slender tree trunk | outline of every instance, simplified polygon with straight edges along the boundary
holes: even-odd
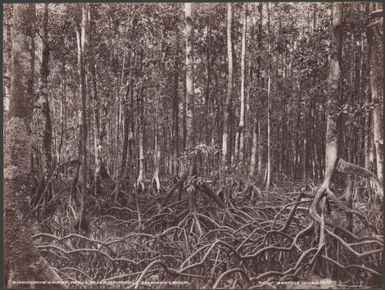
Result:
[[[98,94],[98,90],[96,76],[97,66],[96,62],[95,41],[93,36],[96,31],[95,26],[95,22],[93,12],[98,8],[94,5],[90,11],[90,64],[90,68],[92,84],[92,88],[93,96],[92,94],[93,108],[93,115],[94,137],[94,156],[95,168],[94,173],[95,191],[95,195],[101,192],[101,183],[100,176],[102,160],[102,155],[101,157],[102,149],[102,137],[100,127],[100,103]]]
[[[268,27],[268,33],[269,37],[268,42],[268,51],[270,58],[269,62],[268,77],[267,100],[267,167],[266,172],[267,170],[266,185],[266,195],[268,195],[271,181],[271,87],[272,75],[271,42],[270,16],[270,12],[269,5],[267,2]]]
[[[80,209],[78,223],[79,229],[86,230],[85,224],[86,224],[84,213],[84,202],[87,191],[87,107],[86,84],[85,59],[85,53],[87,42],[86,36],[87,14],[87,8],[83,6],[82,9],[82,18],[80,28],[77,32],[78,48],[78,71],[80,79],[80,96],[81,100],[80,137],[80,149],[79,153],[81,166],[80,164],[81,188],[81,192]]]
[[[259,3],[258,8],[259,19],[258,30],[257,46],[259,52],[257,58],[257,66],[258,64],[257,73],[257,77],[258,83],[257,85],[262,88],[263,87],[263,83],[261,73],[262,63],[261,59],[262,59],[261,55],[262,43],[262,36],[263,30],[262,32],[263,12],[263,3]],[[258,150],[257,151],[258,158],[257,173],[260,177],[262,173],[263,146],[262,137],[262,135],[261,114],[258,114],[257,119]],[[261,98],[259,98],[258,103],[261,104]]]
[[[48,180],[52,170],[52,126],[50,109],[48,91],[49,57],[50,49],[48,45],[48,4],[45,4],[44,7],[43,24],[42,47],[42,57],[40,69],[39,96],[42,101],[42,111],[44,118],[43,142],[42,146],[43,150],[43,166],[45,182],[50,182]],[[49,192],[51,192],[51,186],[49,186]]]
[[[210,138],[211,130],[209,130],[210,118],[210,102],[211,102],[210,98],[211,98],[210,94],[211,74],[211,26],[210,19],[208,19],[208,24],[206,28],[207,30],[207,35],[206,56],[206,68],[207,78],[206,82],[205,101],[205,115],[207,118],[206,120],[207,124],[205,138],[206,145],[210,143]]]
[[[60,112],[60,136],[59,143],[57,151],[57,160],[58,164],[61,164],[62,160],[62,148],[66,146],[65,142],[66,120],[66,112],[67,114],[66,105],[67,104],[66,97],[66,58],[64,52],[61,56],[61,89]],[[61,39],[63,39],[63,45],[64,49],[66,47],[67,37],[65,36]]]
[[[334,171],[338,154],[338,140],[337,121],[338,117],[337,110],[341,92],[341,64],[342,42],[342,4],[336,2],[333,6],[333,24],[331,50],[331,54],[329,78],[329,96],[327,106],[327,117],[326,140],[326,145],[325,160],[326,158],[325,172],[323,184],[329,187],[332,175]]]
[[[321,185],[318,189],[309,210],[310,216],[321,225],[323,222],[323,212],[319,216],[317,207],[321,200],[327,199],[323,196],[324,192],[328,190],[330,186],[332,176],[336,168],[338,153],[338,130],[337,124],[338,116],[337,112],[341,91],[341,69],[342,33],[342,3],[333,3],[332,10],[332,28],[331,51],[330,63],[328,100],[326,108],[327,123],[326,128],[326,141],[325,164],[325,172],[323,181]],[[325,236],[321,229],[320,236],[320,240]]]
[[[305,180],[307,179],[308,175],[307,167],[308,163],[308,124],[309,120],[307,110],[307,102],[306,100],[307,96],[305,96],[304,107],[304,120],[303,124],[304,128],[303,150],[302,159],[302,179]]]
[[[193,71],[193,59],[192,55],[193,43],[192,16],[192,10],[191,3],[185,3],[185,38],[186,48],[185,55],[186,77],[186,138],[185,155],[186,161],[185,168],[185,172],[195,176],[196,172],[196,157],[195,152],[193,158],[191,155],[195,144],[195,140],[194,123],[194,110]],[[195,193],[193,189],[189,187],[188,191],[188,203],[190,211],[195,211],[196,205]]]
[[[262,127],[260,122],[258,122],[257,126],[258,144],[258,153],[257,151],[258,157],[258,162],[257,169],[258,175],[260,175],[262,174],[263,152],[262,135]]]
[[[5,21],[4,26],[4,52],[3,51],[4,59],[4,71],[3,69],[4,75],[4,100],[3,98],[4,111],[8,111],[9,106],[10,90],[11,84],[10,80],[11,76],[11,66],[12,44],[12,39],[11,30],[12,24],[9,22]]]
[[[144,178],[145,163],[144,152],[144,142],[145,130],[144,107],[144,95],[143,93],[144,89],[142,84],[137,90],[137,99],[138,105],[137,105],[139,112],[138,124],[139,136],[139,140],[138,145],[139,149],[138,164],[138,175],[136,184],[140,192],[144,190],[144,186],[143,182]],[[141,64],[142,63],[143,55],[143,51],[140,51],[140,58],[139,63]],[[142,74],[142,67],[140,70]]]
[[[245,129],[245,65],[246,45],[246,41],[247,19],[247,3],[243,3],[243,12],[242,21],[243,23],[242,34],[241,69],[241,85],[240,104],[241,102],[240,111],[240,115],[239,130],[238,128],[239,134],[239,161],[242,162],[244,158],[245,135],[244,131]]]
[[[156,111],[155,129],[154,127],[155,134],[154,147],[154,174],[153,181],[155,182],[156,188],[157,193],[159,194],[160,188],[159,171],[160,173],[160,160],[161,154],[159,142],[158,138],[159,133],[158,122],[158,110],[156,109],[157,113]]]
[[[178,56],[179,50],[179,39],[177,39],[175,56],[174,63],[174,73],[173,71],[174,78],[173,83],[174,87],[173,102],[173,155],[173,174],[179,174],[179,164],[178,160],[179,150],[179,60]]]
[[[228,142],[228,137],[230,128],[229,119],[231,100],[232,93],[233,65],[232,39],[232,3],[227,3],[227,45],[228,67],[228,80],[227,93],[225,101],[224,112],[223,124],[222,147],[222,171],[228,163],[228,153],[229,149]]]
[[[133,147],[134,143],[135,121],[135,110],[134,91],[133,87],[134,83],[134,78],[132,70],[134,66],[135,62],[134,61],[133,51],[131,51],[130,62],[129,80],[130,84],[129,90],[130,98],[130,112],[129,110],[130,115],[129,120],[130,124],[128,140],[128,150],[129,162],[130,166],[126,166],[126,171],[125,176],[127,176],[127,172],[133,163],[134,157],[134,152]]]
[[[249,180],[250,184],[254,176],[257,159],[258,141],[258,127],[257,123],[255,123],[253,124],[252,139],[252,144],[251,157],[249,171]]]
[[[382,10],[374,11],[370,14],[371,20],[369,24],[367,32],[370,54],[369,64],[370,68],[370,85],[372,101],[374,106],[373,113],[373,138],[376,157],[376,165],[377,175],[380,181],[383,182],[383,105],[383,64],[382,66],[383,58],[383,39],[381,29],[382,31],[382,16],[383,18]]]
[[[139,132],[139,139],[138,146],[139,148],[138,169],[137,186],[141,186],[144,187],[143,183],[144,175],[144,125],[144,121],[143,96],[141,95],[138,100],[139,116],[139,122],[138,126]]]
[[[4,245],[6,272],[6,287],[13,288],[18,288],[25,285],[13,284],[13,281],[34,281],[38,280],[49,281],[57,281],[62,280],[49,266],[46,260],[41,257],[32,240],[32,230],[28,202],[31,192],[30,159],[31,153],[31,132],[30,125],[32,121],[33,108],[32,104],[33,100],[34,68],[35,58],[34,59],[35,47],[34,40],[36,11],[35,4],[14,4],[12,39],[14,44],[12,48],[10,84],[10,104],[6,126],[6,133],[7,139],[5,144],[4,165]],[[61,285],[50,285],[55,288]]]
[[[364,122],[365,130],[365,135],[364,139],[365,147],[365,168],[370,171],[374,170],[373,169],[373,161],[374,157],[372,137],[371,123],[372,119],[371,117],[372,113],[368,112],[365,118],[365,124]],[[368,178],[367,183],[367,189],[369,193],[371,190],[370,180]]]
[[[129,107],[129,102],[130,92],[132,89],[133,84],[132,73],[132,69],[133,65],[132,64],[133,60],[132,55],[132,50],[129,53],[129,76],[128,80],[126,84],[126,94],[124,99],[123,110],[124,119],[123,128],[123,138],[122,149],[120,169],[119,178],[121,183],[125,177],[126,171],[128,152],[129,147],[130,129],[131,124],[130,123],[130,117],[131,113]]]
[[[193,120],[194,122],[194,110],[193,73],[193,59],[192,55],[193,39],[192,20],[191,3],[185,3],[185,18],[186,24],[185,28],[186,50],[186,109],[186,145],[185,150],[187,161],[187,165],[185,169],[192,172],[193,166],[190,154],[195,142],[194,137],[195,139]]]

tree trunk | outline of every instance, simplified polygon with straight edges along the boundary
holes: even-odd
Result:
[[[32,240],[32,230],[28,202],[31,192],[30,159],[31,153],[31,134],[30,125],[32,121],[33,108],[34,58],[35,48],[34,39],[36,10],[34,4],[14,4],[14,9],[12,39],[14,44],[12,48],[10,87],[10,98],[9,117],[6,124],[6,133],[4,175],[4,223],[5,227],[4,236],[4,246],[6,270],[6,283],[8,288],[17,288],[21,286],[12,281],[34,281],[38,280],[49,281],[58,281],[62,279],[50,268],[46,260],[41,257]],[[55,287],[60,287],[60,285],[51,285]]]
[[[246,41],[247,19],[247,3],[243,3],[243,13],[242,20],[243,24],[242,33],[242,37],[241,60],[241,83],[240,106],[240,118],[238,131],[239,133],[239,161],[242,162],[244,158],[244,154],[245,132],[244,134],[245,126],[245,63],[246,45]]]
[[[100,103],[98,94],[98,90],[96,76],[96,71],[97,69],[95,48],[96,46],[95,40],[93,36],[96,31],[95,26],[95,22],[93,12],[98,8],[94,5],[90,11],[90,46],[90,67],[92,82],[92,90],[93,94],[92,98],[93,104],[93,114],[94,136],[94,154],[95,168],[94,173],[95,191],[95,195],[101,192],[101,183],[100,176],[102,160],[102,155],[101,157],[103,143],[102,142],[102,136],[100,128]]]
[[[259,19],[258,30],[257,44],[259,53],[258,52],[257,63],[258,67],[257,70],[257,78],[258,82],[257,85],[262,88],[263,86],[263,82],[261,74],[262,62],[261,52],[262,46],[262,36],[263,30],[262,32],[263,14],[263,3],[259,3],[258,8]],[[258,148],[257,152],[258,158],[257,173],[260,177],[262,173],[263,146],[262,137],[262,131],[261,118],[261,114],[258,114],[257,126],[258,144]],[[258,103],[261,104],[261,98],[259,98]]]
[[[158,139],[159,130],[158,125],[158,112],[156,112],[156,118],[154,131],[155,131],[154,150],[154,174],[153,181],[155,182],[157,194],[158,193],[159,195],[160,187],[159,173],[160,169],[160,153],[161,155],[160,147]]]
[[[228,80],[227,93],[225,101],[224,112],[223,124],[222,147],[222,171],[228,163],[228,137],[230,128],[229,119],[232,91],[233,67],[233,63],[232,40],[232,4],[227,2],[227,45],[228,67]]]
[[[67,103],[66,98],[66,87],[67,89],[66,82],[66,58],[64,52],[61,57],[61,89],[60,112],[60,136],[59,145],[57,151],[57,163],[61,165],[62,159],[62,148],[66,146],[64,137],[66,129],[66,116],[67,112],[66,107]],[[63,45],[65,48],[67,39],[65,35],[63,38]]]
[[[268,26],[268,33],[269,37],[268,42],[268,51],[270,58],[269,62],[268,77],[267,100],[267,167],[266,172],[267,170],[266,177],[266,195],[268,195],[271,181],[271,104],[271,87],[272,75],[271,42],[270,16],[270,13],[269,4],[267,4]]]
[[[256,165],[257,158],[258,142],[258,127],[256,122],[255,124],[253,124],[252,144],[251,157],[249,171],[249,183],[251,183],[252,179],[253,179]]]
[[[132,55],[132,51],[129,52],[130,57],[129,64],[129,75],[128,80],[126,84],[126,94],[124,99],[123,110],[124,121],[123,126],[123,139],[122,148],[121,161],[119,173],[119,183],[122,182],[125,177],[126,171],[128,151],[129,146],[130,130],[130,116],[129,103],[130,91],[132,90],[133,82],[132,73],[132,69],[133,65],[132,64],[133,60]]]
[[[209,126],[210,122],[210,102],[211,104],[210,85],[212,80],[211,75],[211,37],[212,39],[211,32],[211,24],[210,19],[208,19],[208,23],[206,27],[207,35],[206,56],[206,69],[207,77],[206,81],[205,100],[205,111],[204,111],[206,118],[206,122],[207,126],[205,129],[206,132],[205,137],[205,142],[206,144],[210,144],[210,138],[212,133]]]
[[[327,110],[326,114],[327,118],[326,139],[325,164],[324,186],[329,187],[332,175],[334,171],[338,154],[338,140],[337,121],[338,117],[337,110],[340,98],[341,90],[341,64],[342,42],[342,4],[339,3],[333,4],[333,21],[331,49],[331,53],[329,77],[329,95],[327,105]]]
[[[186,55],[185,62],[186,60],[186,143],[185,152],[187,160],[185,170],[192,172],[193,166],[191,158],[191,151],[194,147],[195,139],[194,128],[193,124],[194,116],[193,76],[193,59],[192,55],[193,41],[192,18],[191,7],[191,3],[185,3],[185,25]]]
[[[376,163],[377,175],[380,181],[383,182],[383,84],[383,69],[382,71],[383,54],[382,20],[382,10],[374,11],[370,14],[371,20],[369,24],[367,34],[370,53],[369,65],[370,67],[370,85],[372,100],[374,106],[373,113],[373,137],[376,159]]]
[[[136,185],[139,191],[140,192],[144,190],[144,186],[143,182],[144,178],[145,163],[144,165],[145,160],[144,155],[144,140],[145,130],[144,107],[144,96],[143,92],[144,90],[143,85],[142,83],[137,90],[137,99],[138,105],[137,105],[139,112],[138,117],[139,115],[138,122],[139,138],[139,142],[138,147],[139,145],[138,167],[138,175]],[[143,58],[143,51],[140,52],[140,57],[139,62],[141,65]],[[142,69],[140,69],[141,74],[142,73]]]
[[[174,70],[173,74],[174,78],[173,83],[174,88],[173,101],[173,159],[173,174],[179,174],[179,164],[178,160],[179,150],[179,60],[178,56],[179,50],[179,40],[177,37],[176,44],[176,49],[174,63]]]
[[[10,90],[11,82],[10,84],[11,70],[11,66],[12,44],[12,40],[11,29],[12,25],[11,23],[7,21],[7,19],[4,14],[5,21],[4,24],[4,53],[3,51],[4,59],[4,66],[3,70],[4,76],[4,97],[3,101],[4,111],[8,111],[9,106]]]
[[[83,6],[82,9],[82,18],[80,28],[77,32],[78,48],[78,71],[80,79],[80,96],[81,100],[80,123],[80,145],[79,158],[81,163],[80,167],[81,185],[81,194],[79,216],[77,226],[78,224],[78,230],[86,230],[86,222],[84,214],[84,202],[87,191],[87,107],[86,84],[85,59],[85,53],[87,42],[86,36],[87,14],[87,8]]]
[[[49,183],[49,178],[51,174],[52,168],[52,126],[48,92],[49,58],[50,49],[48,45],[48,4],[45,4],[44,7],[43,24],[42,47],[42,57],[40,69],[39,97],[42,101],[42,111],[44,118],[43,142],[42,146],[43,150],[43,172],[44,178],[46,183]],[[51,186],[49,186],[49,195],[51,192]]]
[[[258,157],[258,162],[257,169],[258,175],[260,175],[262,174],[262,170],[263,152],[262,135],[261,123],[259,121],[257,125],[258,143],[258,153],[257,151]]]

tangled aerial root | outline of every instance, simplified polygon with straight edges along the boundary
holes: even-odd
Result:
[[[271,190],[268,200],[252,200],[236,195],[227,206],[203,179],[183,176],[161,197],[139,196],[136,204],[125,207],[111,207],[103,210],[100,216],[92,218],[91,229],[89,236],[74,233],[66,224],[71,218],[68,212],[61,212],[61,216],[45,220],[44,225],[51,231],[36,234],[34,238],[43,254],[57,270],[63,280],[88,283],[90,287],[111,288],[150,288],[243,288],[276,287],[278,283],[289,281],[308,281],[314,279],[331,279],[345,285],[378,286],[382,276],[381,271],[383,243],[382,225],[371,222],[368,217],[370,210],[349,209],[327,188],[317,188],[312,192],[282,189]],[[346,230],[345,217],[347,212],[353,215],[354,227],[352,231]],[[195,195],[195,208],[190,208],[186,192],[192,187]],[[179,200],[178,190],[182,193]]]

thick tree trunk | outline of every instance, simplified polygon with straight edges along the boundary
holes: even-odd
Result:
[[[34,245],[32,239],[32,230],[29,209],[28,198],[31,193],[30,160],[31,152],[30,125],[32,121],[32,110],[34,74],[34,58],[35,4],[14,4],[14,9],[12,39],[14,44],[12,48],[11,71],[10,81],[11,83],[9,115],[6,125],[6,132],[4,175],[4,223],[5,227],[4,236],[4,246],[6,270],[6,283],[8,288],[16,288],[22,286],[11,282],[19,280],[26,281],[30,280],[57,281],[62,279],[49,266],[46,260],[40,256],[38,249]],[[55,288],[60,285],[50,285]]]

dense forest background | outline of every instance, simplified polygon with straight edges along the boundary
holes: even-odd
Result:
[[[66,4],[3,5],[3,18],[5,181],[6,249],[11,255],[6,264],[13,276],[25,281],[26,271],[32,280],[77,281],[133,281],[131,286],[137,288],[146,280],[161,281],[188,281],[188,287],[275,287],[279,281],[308,281],[315,278],[332,283],[378,287],[382,278],[383,228],[383,45],[382,4],[376,3],[286,3]],[[19,265],[24,258],[35,266],[28,270]],[[44,278],[38,278],[38,267],[44,267]]]

